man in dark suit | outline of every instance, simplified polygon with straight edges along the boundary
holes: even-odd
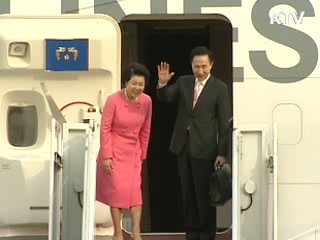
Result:
[[[216,207],[210,207],[209,200],[209,178],[210,174],[215,168],[224,164],[226,160],[228,146],[228,121],[230,113],[228,90],[225,83],[211,75],[211,70],[214,65],[213,54],[205,47],[196,47],[191,51],[190,60],[194,75],[187,75],[179,77],[177,81],[171,85],[167,85],[174,73],[170,73],[169,66],[166,62],[162,62],[158,67],[158,74],[159,80],[157,90],[157,96],[160,101],[169,102],[178,101],[178,112],[170,146],[170,151],[177,155],[182,197],[187,240],[211,240],[215,238],[216,228]]]

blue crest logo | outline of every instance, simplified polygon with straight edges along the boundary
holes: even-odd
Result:
[[[46,70],[53,71],[88,71],[89,55],[88,39],[61,40],[48,39],[46,42]]]

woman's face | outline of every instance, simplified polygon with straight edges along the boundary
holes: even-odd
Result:
[[[134,100],[136,98],[142,93],[143,93],[145,86],[145,80],[144,76],[139,76],[135,75],[133,76],[132,76],[130,80],[126,83],[126,90],[127,96],[130,100]]]

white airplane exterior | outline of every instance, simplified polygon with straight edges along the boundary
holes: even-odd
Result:
[[[52,178],[52,136],[54,132],[51,123],[55,114],[40,84],[44,84],[68,123],[79,123],[89,118],[95,121],[96,150],[98,148],[100,115],[98,111],[102,107],[107,96],[121,88],[121,64],[140,59],[139,51],[157,51],[152,48],[144,49],[139,44],[142,35],[136,38],[131,48],[124,42],[132,24],[134,30],[145,24],[157,22],[152,31],[184,31],[186,42],[192,25],[210,24],[202,33],[209,35],[208,46],[216,46],[214,53],[229,63],[225,80],[230,88],[233,112],[233,133],[232,156],[234,191],[233,189],[232,224],[234,240],[306,240],[320,238],[320,222],[320,164],[319,160],[320,110],[317,106],[320,84],[320,70],[318,61],[320,36],[318,32],[320,3],[314,0],[291,1],[287,0],[207,0],[203,1],[181,0],[124,0],[120,1],[98,0],[0,0],[0,111],[2,122],[0,126],[0,237],[7,237],[48,234],[49,205],[50,197],[49,191]],[[96,235],[112,235],[112,224],[108,206],[95,202]],[[63,69],[49,60],[75,61],[85,51],[87,58],[73,69]],[[27,140],[19,142],[13,132],[24,124],[28,132]],[[213,26],[227,25],[226,30],[231,37],[217,41],[222,36],[209,28]],[[166,21],[177,23],[176,27],[163,27]],[[88,111],[88,105],[96,109],[94,113]],[[25,115],[19,115],[22,108]],[[76,41],[69,44],[68,40]]]

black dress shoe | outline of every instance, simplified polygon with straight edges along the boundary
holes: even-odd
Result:
[[[200,240],[200,233],[198,232],[187,232],[186,235],[186,240]]]
[[[200,235],[200,240],[215,240],[215,233],[211,231],[206,231],[208,232],[201,232]]]

